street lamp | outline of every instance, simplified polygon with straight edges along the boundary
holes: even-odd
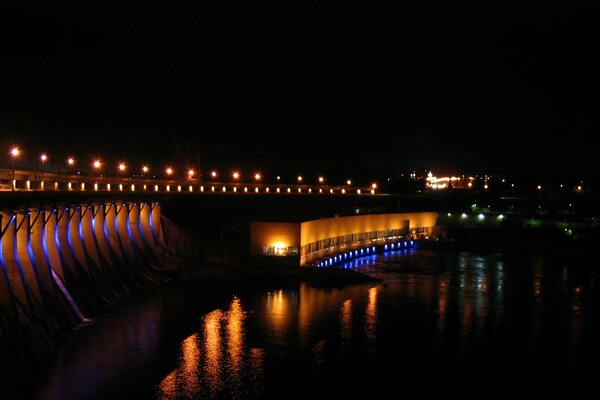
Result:
[[[99,160],[95,160],[92,165],[93,167],[99,175],[100,168],[102,167],[102,162]]]
[[[120,172],[124,172],[126,169],[126,164],[122,162],[118,164],[118,168]]]
[[[38,160],[34,159],[34,175],[33,180],[34,192],[38,191],[37,190],[37,161]],[[47,155],[43,153],[44,154],[41,154],[39,158],[42,163],[44,163],[47,159]]]
[[[15,167],[14,163],[15,159],[19,156],[21,150],[17,147],[13,147],[10,151],[11,159],[12,179],[12,186],[11,184],[13,196],[14,195],[16,183],[15,178]]]

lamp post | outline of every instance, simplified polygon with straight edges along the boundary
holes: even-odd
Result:
[[[15,191],[16,182],[15,179],[15,163],[14,165],[15,160],[19,155],[21,150],[17,147],[13,147],[10,151],[11,159],[12,180],[11,186],[13,195],[14,195]]]
[[[37,190],[37,159],[34,159],[34,174],[33,178],[34,194]],[[40,160],[43,164],[47,159],[47,155],[45,154],[41,154],[40,156]]]
[[[100,169],[102,166],[102,162],[99,160],[95,160],[92,165],[98,175],[99,177],[100,175]]]

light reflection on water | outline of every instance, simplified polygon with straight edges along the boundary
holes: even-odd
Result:
[[[161,325],[149,323],[143,316],[160,314],[161,307],[152,308],[137,319],[132,312],[124,313],[115,330],[106,332],[105,340],[84,340],[80,348],[70,348],[73,355],[93,351],[94,361],[111,366],[110,370],[95,370],[92,378],[76,367],[90,364],[75,358],[71,364],[62,362],[40,398],[98,398],[106,395],[109,386],[111,399],[139,390],[135,385],[147,385],[155,398],[168,399],[211,398],[240,398],[335,397],[363,392],[376,397],[387,389],[395,390],[399,384],[425,387],[451,389],[460,387],[464,381],[489,385],[501,380],[507,387],[532,384],[534,375],[560,386],[585,382],[582,378],[600,355],[594,329],[598,324],[595,302],[598,298],[593,269],[568,267],[548,258],[479,255],[470,253],[440,253],[417,250],[383,254],[349,262],[342,267],[363,271],[383,279],[383,283],[324,287],[300,283],[231,289],[220,304],[194,314],[187,309],[173,320],[188,319],[192,328],[176,338],[176,349],[161,343],[161,332],[177,331],[168,320]],[[137,359],[111,352],[111,341],[128,343],[134,336],[137,341],[152,338],[138,347]],[[119,381],[118,376],[134,377],[138,360],[157,360],[155,365],[147,361],[137,375],[150,371],[144,379]],[[188,298],[170,304],[172,309],[191,306]],[[168,353],[159,363],[156,354],[160,352]],[[191,304],[192,309],[207,300]]]
[[[164,399],[179,398],[241,398],[254,397],[257,393],[253,389],[260,380],[262,374],[263,354],[261,350],[252,348],[246,348],[244,342],[244,321],[246,314],[238,298],[234,296],[227,311],[215,310],[205,315],[202,319],[202,326],[201,333],[196,333],[183,340],[181,345],[180,364],[178,368],[166,376],[159,385],[157,396]]]

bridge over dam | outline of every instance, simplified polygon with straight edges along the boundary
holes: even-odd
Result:
[[[206,263],[233,263],[239,265],[270,257],[265,253],[255,254],[252,249],[258,241],[251,239],[252,223],[299,223],[331,217],[340,220],[398,211],[398,199],[384,194],[360,193],[337,189],[332,192],[314,187],[281,186],[279,190],[243,190],[244,186],[224,186],[226,191],[178,190],[175,183],[175,190],[144,191],[124,190],[96,191],[64,189],[48,190],[23,186],[15,190],[0,192],[0,343],[3,356],[0,365],[0,388],[15,392],[29,382],[35,370],[43,364],[74,326],[89,322],[100,307],[118,301],[132,291],[144,285],[158,281],[186,268],[203,268]],[[279,250],[273,251],[273,243],[261,244],[260,249],[271,246],[271,264],[279,262],[312,265],[322,256],[330,256],[348,246],[358,249],[371,244],[373,239],[386,243],[406,238],[412,231],[411,217],[391,217],[395,222],[373,230],[345,233],[345,238],[361,238],[355,243],[340,242],[339,228],[332,239],[338,247],[331,247],[318,256],[295,258],[292,244],[286,246],[285,254]],[[355,226],[366,226],[364,221]]]

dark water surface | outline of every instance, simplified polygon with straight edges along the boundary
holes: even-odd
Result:
[[[597,271],[593,262],[529,256],[488,255],[417,250],[368,257],[345,265],[382,278],[383,284],[366,284],[341,287],[314,287],[307,283],[277,284],[250,282],[205,283],[182,281],[147,289],[105,309],[94,318],[94,325],[77,330],[57,355],[57,360],[40,379],[35,399],[202,398],[325,398],[362,395],[373,397],[413,397],[413,393],[457,394],[472,398],[497,394],[550,393],[567,388],[572,393],[596,387],[600,360]]]

